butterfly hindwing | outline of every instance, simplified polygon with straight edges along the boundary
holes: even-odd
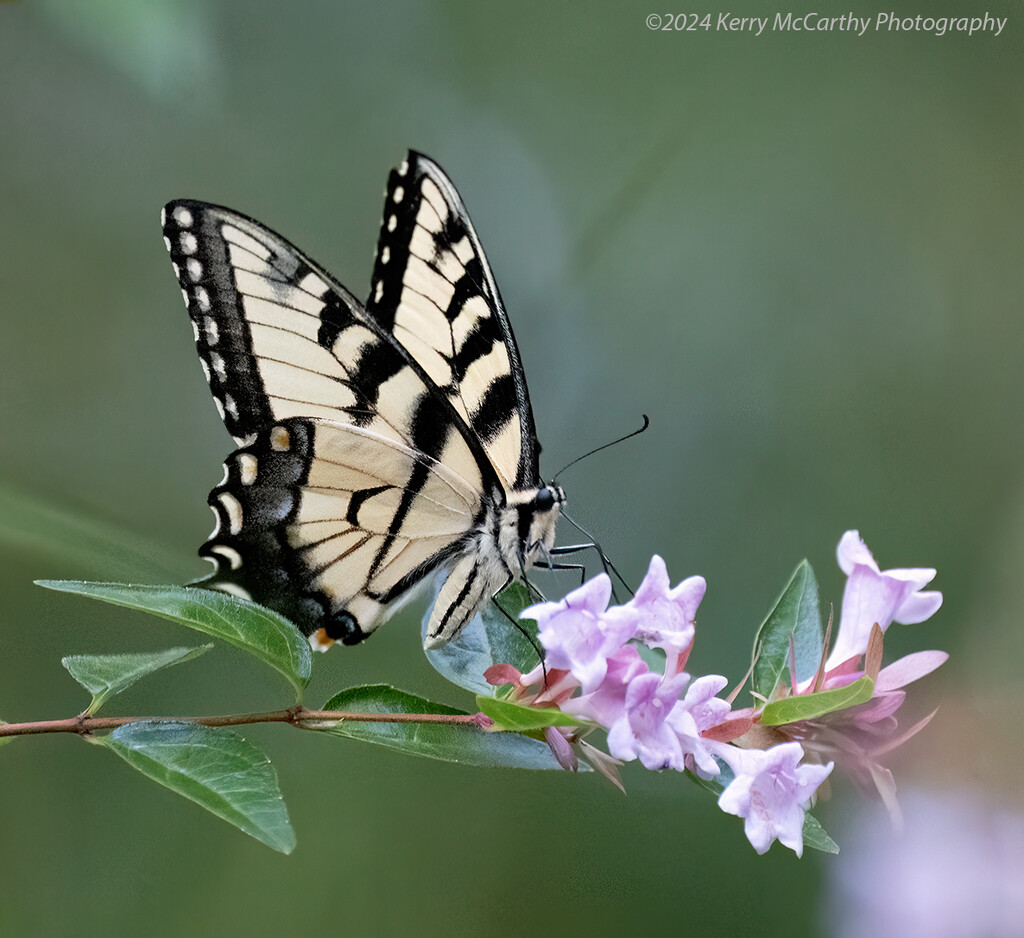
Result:
[[[258,598],[276,597],[275,607],[311,632],[349,642],[360,641],[376,627],[388,606],[455,554],[481,512],[479,478],[469,481],[424,454],[370,431],[322,420],[291,418],[258,433],[249,444],[233,453],[226,463],[225,479],[209,496],[219,523],[200,553],[215,563],[217,570],[210,585]]]
[[[402,166],[390,173],[367,310],[416,358],[479,439],[506,490],[535,484],[538,477],[538,449],[533,418],[519,353],[491,271],[459,194],[440,168],[428,158],[412,151]]]

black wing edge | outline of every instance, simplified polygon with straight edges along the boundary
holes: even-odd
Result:
[[[298,517],[301,487],[305,484],[316,455],[314,422],[300,418],[288,418],[258,433],[247,445],[233,452],[225,462],[225,479],[210,492],[208,502],[218,520],[214,531],[198,552],[215,566],[214,572],[190,585],[238,594],[239,587],[250,598],[284,615],[308,636],[322,629],[328,638],[350,645],[360,643],[372,633],[378,623],[369,623],[366,631],[345,608],[334,610],[329,596],[310,585],[317,573],[304,563],[299,552],[289,544],[289,527]],[[459,552],[457,540],[416,567],[383,594],[366,594],[387,607]],[[259,466],[255,479],[248,476],[252,466]]]
[[[403,286],[387,275],[380,256],[386,247],[391,255],[390,268],[408,263],[409,245],[420,203],[419,194],[422,178],[428,178],[438,186],[451,212],[449,227],[445,234],[448,241],[455,243],[466,235],[479,262],[478,272],[480,280],[476,285],[489,304],[499,325],[510,363],[515,399],[520,422],[521,441],[515,488],[531,487],[538,484],[540,447],[522,361],[510,322],[486,256],[463,201],[447,174],[433,159],[415,150],[409,150],[405,162],[388,175],[385,204],[385,217],[381,226],[371,283],[383,282],[386,291],[378,301],[371,295],[366,308],[389,333],[394,327],[394,319]],[[415,198],[404,198],[396,208],[392,196],[398,185],[417,194]],[[398,223],[389,231],[388,217],[394,213]]]
[[[282,283],[296,284],[308,272],[322,273],[287,241],[251,217],[226,207],[191,199],[177,199],[166,204],[161,215],[164,238],[192,322],[197,349],[214,398],[227,429],[236,441],[242,441],[274,422],[274,416],[260,375],[242,299],[235,286],[228,244],[219,230],[227,222],[264,246],[278,242],[286,252],[276,254],[271,266],[286,265],[280,269]],[[359,308],[358,300],[333,280],[326,280],[344,303]]]

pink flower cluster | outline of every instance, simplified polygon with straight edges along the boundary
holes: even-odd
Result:
[[[714,696],[726,685],[725,677],[709,676],[692,683],[683,669],[693,640],[696,611],[706,588],[702,577],[691,577],[671,590],[664,561],[655,555],[647,575],[633,599],[625,605],[608,607],[612,587],[607,574],[599,575],[556,603],[544,603],[527,608],[521,617],[536,619],[549,673],[548,684],[535,703],[539,705],[553,705],[586,721],[600,724],[608,729],[608,748],[613,757],[626,762],[637,758],[648,769],[700,770],[706,778],[718,773],[718,767],[699,735],[705,729],[722,721],[731,706]],[[652,671],[634,641],[665,651],[665,672]],[[541,673],[536,671],[522,679],[525,686],[541,678]]]
[[[935,576],[936,570],[927,568],[881,570],[856,530],[846,531],[837,548],[838,565],[847,575],[839,627],[830,655],[816,675],[791,690],[795,696],[841,688],[868,674],[874,681],[872,699],[862,704],[777,728],[786,738],[799,741],[807,753],[820,760],[833,759],[861,788],[875,788],[897,822],[900,818],[891,773],[879,762],[880,757],[892,751],[928,724],[933,713],[906,729],[900,729],[896,715],[906,698],[905,686],[933,671],[948,659],[948,653],[936,650],[913,652],[872,673],[869,650],[874,627],[882,636],[894,622],[912,625],[926,620],[941,607],[942,593],[922,590]],[[881,646],[876,650],[880,661]]]
[[[671,589],[665,562],[656,554],[642,583],[630,603],[608,607],[612,586],[606,574],[598,575],[558,602],[541,603],[523,610],[521,617],[537,621],[540,641],[546,652],[545,666],[523,676],[502,665],[488,673],[495,683],[515,679],[519,701],[540,707],[553,707],[606,728],[609,759],[591,746],[585,751],[595,766],[614,779],[614,763],[637,759],[648,769],[688,770],[707,780],[721,774],[716,757],[729,764],[735,776],[718,801],[723,810],[747,818],[747,835],[757,850],[763,853],[776,838],[801,853],[804,807],[832,767],[799,765],[803,750],[795,742],[768,750],[743,750],[722,742],[750,727],[750,717],[739,721],[740,729],[729,732],[731,704],[717,696],[728,680],[717,674],[692,679],[684,670],[694,639],[696,611],[707,587],[702,577],[692,576]],[[567,768],[574,764],[566,734],[553,728],[545,734],[553,750]],[[637,646],[661,649],[665,655],[664,671],[652,670]],[[540,691],[530,696],[526,689],[544,680],[545,668],[547,679]]]
[[[718,798],[721,809],[745,819],[745,833],[758,853],[764,853],[776,838],[801,855],[805,809],[838,760],[856,780],[871,779],[893,807],[891,777],[876,759],[922,727],[927,720],[897,736],[894,714],[905,698],[904,685],[934,669],[948,657],[942,652],[918,652],[880,670],[880,635],[893,622],[913,623],[927,619],[941,606],[941,593],[922,591],[935,574],[930,568],[881,571],[856,531],[847,531],[837,549],[839,564],[848,576],[834,649],[816,675],[806,682],[777,688],[772,700],[839,688],[867,674],[875,680],[871,701],[783,726],[760,726],[761,707],[733,711],[730,702],[717,696],[728,681],[718,674],[692,678],[684,670],[694,641],[696,612],[706,589],[703,577],[689,577],[672,589],[664,561],[656,555],[632,601],[610,607],[611,583],[606,574],[596,576],[558,602],[544,602],[523,610],[520,617],[537,621],[546,664],[523,676],[509,665],[495,665],[486,674],[492,684],[513,683],[512,699],[524,706],[555,708],[607,730],[608,755],[580,740],[578,730],[549,726],[544,735],[562,766],[575,768],[574,744],[581,746],[591,763],[618,784],[615,765],[638,759],[647,769],[687,770],[704,779],[716,778],[727,764],[733,776]],[[642,646],[664,652],[664,668],[652,668]]]

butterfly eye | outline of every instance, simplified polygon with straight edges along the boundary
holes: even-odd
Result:
[[[535,499],[535,506],[538,511],[547,512],[555,505],[555,495],[550,486],[546,486],[539,490]]]

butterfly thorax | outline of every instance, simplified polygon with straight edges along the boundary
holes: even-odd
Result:
[[[473,532],[471,544],[449,574],[437,597],[425,639],[426,648],[437,647],[452,639],[507,582],[524,578],[528,570],[554,546],[556,522],[566,497],[561,488],[554,484],[514,490],[501,501],[489,501],[480,523]]]

